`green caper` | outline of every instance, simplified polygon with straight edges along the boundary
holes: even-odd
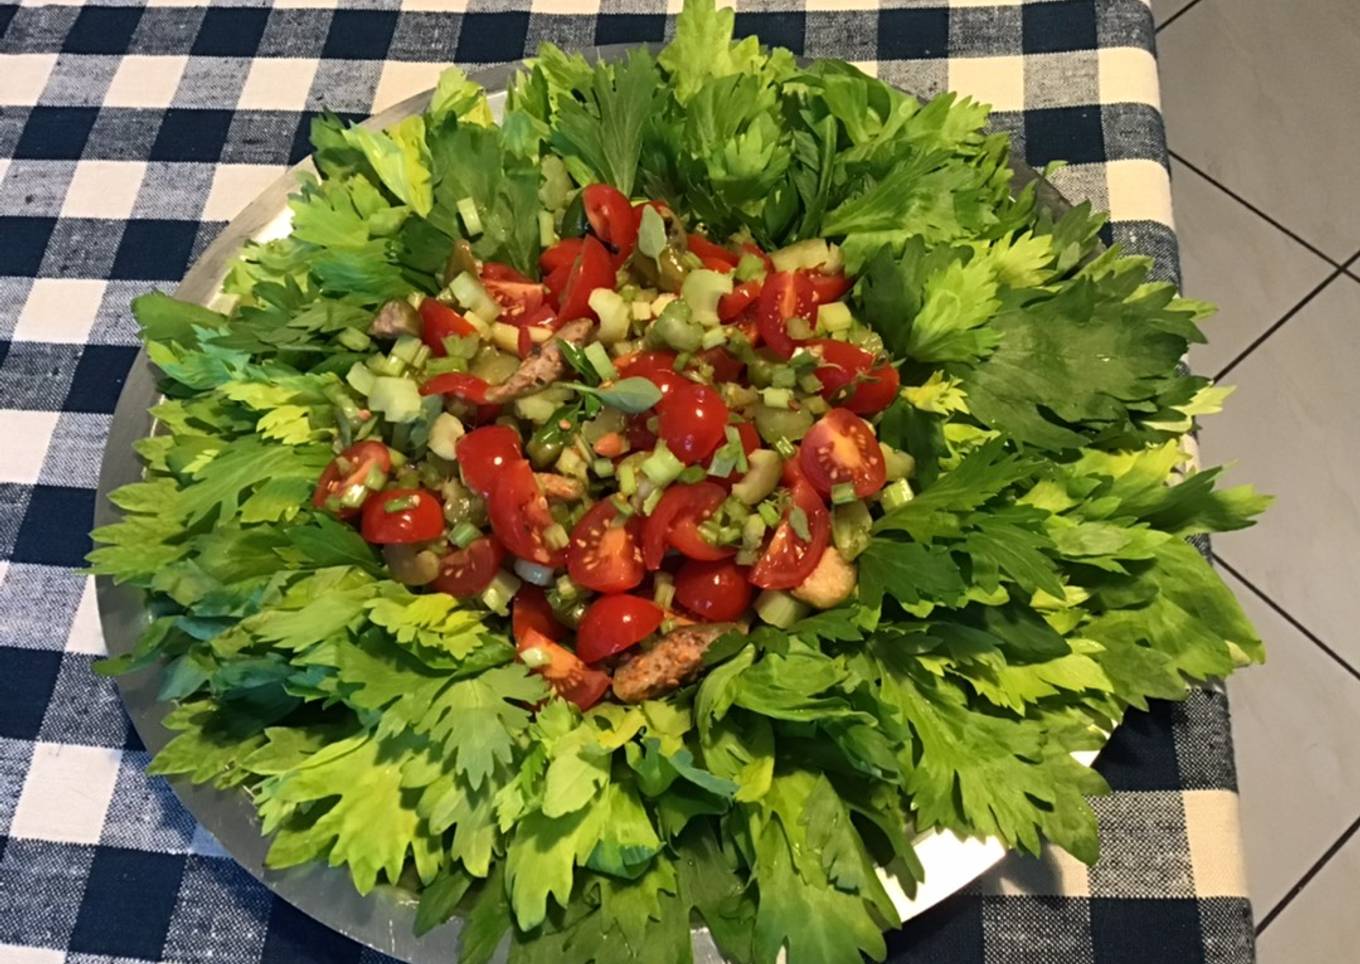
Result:
[[[663,290],[673,292],[679,292],[690,269],[684,262],[684,256],[672,246],[668,245],[657,257],[658,273],[657,284]]]

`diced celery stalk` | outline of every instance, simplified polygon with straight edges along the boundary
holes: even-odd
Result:
[[[640,300],[634,300],[630,306],[630,312],[632,320],[637,321],[642,321],[649,320],[652,316],[651,306],[649,302]]]
[[[685,467],[668,448],[664,441],[659,441],[652,454],[642,462],[641,469],[644,475],[659,487],[663,487],[671,483],[684,471]]]
[[[796,623],[809,611],[808,607],[789,594],[779,590],[765,590],[756,599],[754,605],[755,611],[762,621],[781,629],[788,629]]]
[[[802,241],[778,250],[770,254],[770,258],[777,271],[791,271],[801,269],[814,269],[827,263],[831,256],[827,242],[823,239],[815,238]]]
[[[664,489],[657,488],[645,497],[642,508],[644,515],[649,516],[655,510],[661,499],[664,493]]]
[[[508,615],[511,601],[522,585],[521,579],[504,570],[499,570],[481,595],[482,602],[490,609],[500,615]]]
[[[688,484],[693,484],[704,480],[707,474],[701,466],[695,465],[685,468],[677,478],[678,481]]]
[[[484,321],[494,320],[500,313],[500,306],[488,293],[476,277],[466,271],[459,274],[450,284],[449,289],[454,298],[466,309],[474,312]]]
[[[469,310],[464,313],[464,319],[476,330],[476,336],[480,339],[485,339],[489,337],[491,333],[491,322],[474,310]],[[498,314],[499,308],[493,301],[493,306]]]
[[[572,580],[568,574],[564,574],[557,578],[555,584],[556,592],[565,599],[575,599],[580,593],[580,588]]]
[[[773,527],[779,524],[781,516],[777,506],[771,502],[767,501],[762,501],[757,507],[758,515],[769,527]]]
[[[744,548],[755,549],[759,547],[765,535],[769,528],[759,514],[753,513],[746,518],[742,528],[742,544]]]
[[[617,378],[617,372],[603,345],[598,342],[591,342],[584,350],[585,356],[602,381],[611,381]]]
[[[880,501],[886,510],[892,511],[905,505],[913,499],[914,495],[908,481],[904,478],[896,481],[887,486],[880,494]]]
[[[834,507],[832,514],[832,536],[835,547],[846,561],[852,561],[867,548],[872,536],[872,527],[873,521],[868,507],[863,501],[855,501]]]
[[[351,367],[346,376],[346,381],[356,392],[367,397],[377,377],[362,363],[356,362]]]
[[[765,263],[761,258],[749,253],[744,253],[740,259],[734,272],[734,277],[737,282],[744,282],[761,276],[766,273]]]
[[[539,210],[538,216],[540,243],[542,247],[548,247],[555,243],[558,239],[553,216],[549,211]]]
[[[554,464],[556,469],[561,474],[584,479],[587,473],[588,464],[574,448],[565,448]]]
[[[654,576],[654,602],[662,609],[667,611],[671,609],[675,593],[675,587],[673,578],[669,573],[659,572]]]
[[[783,462],[776,453],[767,449],[757,449],[746,456],[749,464],[749,468],[743,478],[732,487],[732,494],[747,506],[754,506],[763,501],[777,487]]]
[[[552,661],[552,656],[540,646],[530,646],[518,652],[518,657],[529,669],[537,669],[550,665]]]
[[[647,332],[648,343],[656,343],[656,347],[665,347],[680,352],[692,352],[700,347],[703,329],[689,320],[691,312],[686,301],[672,301],[663,308]]]
[[[797,373],[792,367],[786,366],[780,366],[773,369],[771,376],[771,384],[773,388],[788,389],[794,387],[797,381]]]
[[[592,470],[597,477],[602,478],[611,478],[615,473],[615,467],[613,462],[606,458],[599,458],[592,461],[591,466]]]
[[[858,499],[853,483],[840,483],[832,486],[831,497],[833,505],[841,505],[856,501]]]
[[[551,568],[517,557],[513,567],[516,574],[524,581],[540,587],[548,587],[554,583],[554,573]]]
[[[458,548],[464,549],[481,536],[481,531],[470,522],[465,520],[459,523],[454,529],[450,536],[451,540]]]
[[[492,344],[503,352],[512,353],[517,353],[518,349],[520,328],[507,323],[497,322],[491,327],[491,338]]]
[[[705,349],[709,349],[717,347],[725,343],[727,339],[727,330],[721,327],[716,327],[705,330],[701,339],[701,347]]]
[[[780,437],[774,443],[775,450],[785,459],[793,458],[796,453],[796,450],[791,441],[785,437]]]
[[[463,222],[466,235],[474,238],[483,232],[483,225],[475,201],[470,197],[459,198],[456,203],[456,207]]]
[[[693,320],[699,324],[709,328],[719,323],[717,308],[722,295],[730,293],[732,289],[732,275],[707,269],[696,269],[687,275],[682,285],[681,296],[691,309]]]
[[[885,463],[887,478],[890,482],[908,478],[914,475],[915,461],[911,455],[886,445],[881,445]]]
[[[620,491],[625,495],[631,495],[636,491],[637,483],[634,466],[623,462],[618,468],[618,478]]]
[[[842,271],[844,267],[844,259],[843,252],[839,245],[832,243],[828,245],[828,255],[826,260],[822,266],[823,271],[830,273],[834,273]]]
[[[337,340],[345,347],[353,351],[365,351],[369,349],[372,343],[371,338],[364,332],[356,328],[343,328],[337,336]]]
[[[819,395],[811,395],[803,399],[803,406],[806,411],[812,415],[819,416],[826,413],[831,407],[829,403]]]
[[[847,330],[853,325],[854,319],[848,306],[842,302],[830,302],[819,306],[817,312],[817,329],[830,333]]]
[[[405,378],[380,376],[375,378],[369,394],[369,402],[370,408],[382,414],[389,422],[402,423],[413,421],[421,415],[421,397],[415,382]]]
[[[543,539],[548,548],[554,550],[565,549],[569,542],[569,538],[568,534],[563,526],[556,523],[545,528],[543,532]]]
[[[762,390],[762,402],[771,408],[787,410],[791,409],[792,395],[788,388],[782,388],[771,387]]]
[[[400,375],[407,367],[405,362],[400,358],[393,355],[376,354],[368,358],[366,362],[368,368],[376,375],[394,377]]]
[[[441,412],[434,420],[431,426],[427,445],[432,452],[440,457],[450,461],[456,460],[456,444],[465,433],[464,426],[458,418],[450,413]]]
[[[819,378],[812,374],[802,375],[798,380],[798,385],[801,390],[806,393],[813,394],[820,392],[824,386]]]
[[[600,319],[600,326],[598,334],[599,341],[609,345],[627,337],[631,315],[627,304],[617,292],[602,287],[592,290],[588,300],[589,305]]]

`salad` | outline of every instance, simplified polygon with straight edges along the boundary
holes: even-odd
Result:
[[[917,835],[938,828],[1033,853],[1047,840],[1090,862],[1099,854],[1091,797],[1107,787],[1072,754],[1097,748],[1126,713],[1263,658],[1261,641],[1188,536],[1249,526],[1269,500],[1193,464],[1184,436],[1228,394],[1178,365],[1211,308],[1148,279],[1149,263],[1100,244],[1101,217],[1084,204],[1057,215],[1012,181],[1006,136],[986,131],[986,108],[947,94],[923,104],[838,61],[800,66],[789,52],[733,38],[733,13],[690,0],[666,49],[598,65],[545,44],[517,75],[498,121],[483,90],[455,69],[443,74],[428,110],[379,132],[322,115],[311,128],[317,170],[291,199],[291,234],[246,247],[228,272],[221,311],[150,292],[132,306],[162,385],[155,434],[138,442],[146,477],[112,494],[124,518],[94,532],[93,571],[145,589],[151,621],[131,652],[100,664],[106,674],[160,665],[172,739],[151,769],[248,793],[259,811],[273,869],[320,861],[346,868],[361,893],[383,885],[418,895],[421,932],[459,916],[462,961],[486,961],[508,940],[512,961],[688,961],[696,924],[734,961],[851,962],[885,956],[883,932],[899,923],[880,870],[910,890],[922,877]]]

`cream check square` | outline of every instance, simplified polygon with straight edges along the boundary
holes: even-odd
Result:
[[[0,959],[10,964],[62,964],[66,959],[65,951],[44,948],[6,944],[0,943]]]
[[[57,59],[57,54],[17,54],[0,57],[0,105],[30,105],[37,103],[46,86]]]
[[[996,111],[1016,111],[1024,107],[1024,57],[1010,56],[950,58],[949,62],[948,88],[961,94],[970,96],[976,101],[989,105]]]
[[[165,108],[172,102],[188,60],[187,56],[128,55],[124,57],[110,84],[104,100],[105,106],[123,107]]]
[[[104,820],[117,779],[122,753],[117,749],[37,742],[9,832],[10,837],[80,844],[97,844],[101,836]]]
[[[1158,75],[1156,61],[1152,53],[1146,50],[1128,47],[1103,49],[1097,51],[1098,67],[1099,99],[1102,104],[1133,102],[1156,105],[1160,103]]]
[[[107,649],[98,614],[94,577],[87,575],[80,600],[73,617],[68,633],[65,651],[95,656],[107,656]]]
[[[0,484],[34,485],[40,475],[50,441],[59,417],[59,413],[23,410],[0,410],[0,418],[5,426],[4,456],[0,461]]]
[[[87,160],[78,162],[64,200],[61,215],[67,218],[94,218],[127,219],[131,214],[146,172],[147,163],[140,161]]]
[[[384,64],[375,93],[372,111],[377,113],[413,95],[432,88],[437,82],[440,74],[446,65],[435,63],[389,61]]]
[[[13,340],[65,344],[82,344],[86,342],[101,304],[106,282],[98,279],[54,278],[37,278],[34,282],[17,321]]]
[[[1129,221],[1148,220],[1174,227],[1169,176],[1166,169],[1158,161],[1146,159],[1122,159],[1106,162],[1106,176],[1110,216],[1112,221]]]
[[[317,59],[291,58],[262,58],[253,61],[240,94],[237,108],[251,110],[300,110],[306,107],[308,95],[319,64]]]
[[[211,187],[200,218],[205,221],[229,221],[263,190],[286,170],[284,166],[266,165],[224,164],[216,167]]]

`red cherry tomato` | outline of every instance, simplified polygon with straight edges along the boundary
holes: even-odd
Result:
[[[368,489],[380,489],[386,482],[386,477],[391,469],[390,450],[381,442],[369,440],[357,443],[347,448],[325,468],[314,490],[311,503],[317,508],[326,508],[329,500],[334,500],[331,507],[340,518],[350,518],[360,513],[360,506],[344,507],[339,505],[339,499],[348,491],[357,486],[362,486]],[[382,478],[375,478],[376,486],[367,485],[370,474],[376,469]],[[342,471],[339,463],[342,459],[350,465],[348,471]]]
[[[424,396],[433,395],[450,395],[480,405],[486,403],[486,393],[490,386],[483,378],[464,372],[447,372],[433,377],[420,386],[420,394]]]
[[[827,274],[817,270],[803,270],[798,273],[806,276],[811,285],[815,305],[825,304],[839,300],[851,287],[851,281],[842,273]]]
[[[630,648],[657,630],[663,620],[663,612],[653,601],[622,593],[599,597],[587,609],[578,628],[576,650],[581,659],[589,663],[594,663]]]
[[[575,704],[583,711],[588,709],[602,698],[611,685],[611,677],[606,673],[590,668],[574,653],[536,630],[529,629],[516,648],[522,660],[534,666],[534,671],[543,677],[561,697]]]
[[[490,583],[500,567],[505,555],[504,550],[494,538],[482,537],[472,542],[465,549],[456,549],[440,560],[440,573],[430,585],[434,589],[461,599],[478,596]]]
[[[687,560],[675,574],[675,598],[686,609],[708,622],[720,622],[737,619],[750,605],[752,592],[746,569],[728,560],[710,561]]]
[[[584,238],[576,237],[561,240],[544,250],[540,256],[539,263],[542,274],[547,275],[564,267],[569,269],[581,253],[584,242]]]
[[[444,342],[445,337],[475,335],[477,330],[459,313],[436,299],[427,297],[422,302],[419,310],[422,320],[422,340],[436,357],[443,357],[447,354]]]
[[[542,588],[526,583],[517,591],[512,604],[512,632],[517,644],[523,644],[530,630],[537,632],[554,641],[560,641],[567,635],[568,629],[556,620]]]
[[[801,467],[796,452],[794,457],[784,460],[781,470],[781,481],[783,485],[791,489],[800,484],[810,486],[809,482]]]
[[[896,369],[890,364],[874,365],[875,357],[872,353],[850,344],[829,339],[815,339],[808,343],[822,358],[823,364],[814,371],[823,387],[820,394],[829,401],[838,402],[844,407],[857,414],[866,415],[880,411],[895,401],[900,385],[900,379]],[[846,392],[853,382],[857,383]]]
[[[527,461],[520,459],[507,464],[496,477],[495,484],[488,497],[488,513],[493,531],[505,547],[516,556],[545,566],[558,567],[564,563],[565,551],[558,549],[550,549],[544,540],[544,530],[554,523],[545,497],[534,478],[532,469]]]
[[[649,571],[660,568],[667,546],[672,546],[689,558],[704,560],[720,559],[734,554],[733,548],[716,546],[701,537],[698,526],[709,518],[726,498],[726,492],[717,483],[706,481],[693,484],[675,484],[667,489],[646,522],[643,531],[643,561]]]
[[[735,285],[730,293],[721,296],[718,305],[718,314],[720,321],[725,323],[730,322],[738,318],[744,310],[757,301],[761,293],[763,285],[762,281],[752,279]]]
[[[636,516],[619,521],[619,511],[611,499],[603,499],[595,504],[576,524],[571,534],[567,557],[569,577],[576,583],[598,592],[611,593],[622,592],[635,587],[643,580],[645,573],[640,547],[641,522]]]
[[[523,457],[520,437],[514,429],[503,425],[488,425],[468,433],[456,441],[455,452],[463,479],[476,493],[485,496],[496,487],[503,470],[513,462],[521,461]]]
[[[766,278],[756,309],[760,333],[765,344],[780,357],[787,359],[793,354],[797,343],[788,333],[788,319],[796,317],[810,321],[815,315],[814,287],[806,274],[797,272],[777,272]]]
[[[688,380],[674,370],[674,366],[677,356],[671,351],[641,351],[619,359],[615,362],[616,368],[621,375],[629,377],[645,377],[652,381],[661,391],[664,399],[677,387],[688,384]]]
[[[689,233],[687,237],[687,248],[714,270],[725,272],[733,270],[739,261],[739,255],[711,241],[699,234]]]
[[[428,541],[441,535],[445,529],[441,501],[434,494],[422,489],[390,489],[372,494],[364,504],[362,512],[361,533],[365,540],[374,544],[398,544]],[[409,502],[407,507],[388,509],[391,505]]]
[[[835,408],[824,415],[809,431],[800,444],[798,460],[803,473],[814,488],[824,495],[829,495],[836,484],[853,483],[855,494],[864,499],[880,490],[886,481],[886,467],[881,448],[869,424],[845,408]]]
[[[616,281],[615,270],[609,254],[603,244],[592,235],[584,239],[580,255],[573,263],[560,292],[558,318],[563,322],[583,317],[595,318],[595,314],[589,307],[588,301],[591,293],[598,288],[614,289]],[[550,277],[549,286],[553,283]]]
[[[617,267],[627,260],[636,245],[639,223],[627,198],[615,188],[606,184],[591,184],[584,188],[582,194],[583,207],[592,232],[612,254],[613,264]]]
[[[822,500],[808,484],[796,484],[792,490],[792,507],[801,508],[805,515],[810,538],[806,541],[800,538],[788,521],[788,511],[784,516],[764,552],[750,573],[750,580],[753,585],[766,589],[789,589],[800,585],[815,568],[827,546],[829,530],[828,514]]]
[[[685,465],[692,465],[705,459],[724,441],[729,411],[719,394],[710,386],[687,381],[668,392],[658,406],[660,416],[659,433],[672,453]]]
[[[715,384],[735,382],[739,381],[745,369],[745,365],[727,349],[722,347],[715,347],[701,352],[696,356],[699,360],[711,367],[713,371],[713,380]]]
[[[488,293],[501,306],[502,312],[499,320],[512,324],[527,324],[526,319],[537,315],[544,306],[547,293],[544,285],[525,276],[509,265],[495,262],[486,262],[481,273],[481,283]]]

